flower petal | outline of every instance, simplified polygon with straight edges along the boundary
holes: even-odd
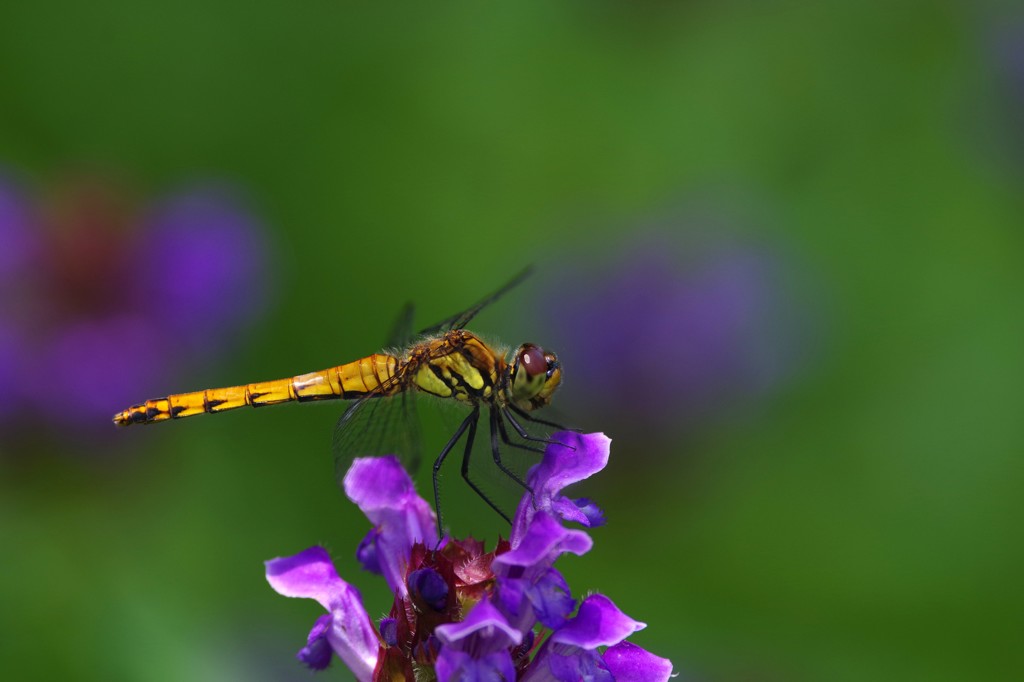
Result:
[[[379,643],[371,621],[360,601],[357,599],[331,611],[332,620],[331,628],[328,632],[328,639],[334,652],[343,660],[360,682],[368,682],[371,678],[377,662]]]
[[[515,669],[510,654],[507,650],[498,651],[480,658],[476,658],[465,652],[446,648],[441,651],[435,666],[437,682],[512,682],[516,679]]]
[[[521,632],[530,632],[536,619],[530,609],[531,605],[527,595],[532,585],[530,580],[505,578],[497,581],[496,590],[493,595],[497,607],[505,615],[507,620]]]
[[[319,546],[313,546],[293,556],[273,559],[265,562],[267,582],[282,596],[312,598],[319,602],[329,612],[346,589],[356,591],[339,577],[327,551]]]
[[[571,484],[585,479],[607,466],[611,441],[602,433],[582,434],[571,432],[559,432],[552,435],[552,439],[557,442],[548,444],[542,461],[530,470],[527,481],[535,493],[523,497],[516,512],[510,539],[512,546],[516,547],[522,540],[535,514],[541,510],[566,518],[565,514],[569,514],[569,519],[586,523],[593,517],[597,518],[599,514],[587,513],[577,508],[566,506],[566,497],[561,494],[561,490]]]
[[[360,681],[369,681],[376,665],[379,643],[371,621],[362,603],[358,590],[339,577],[326,550],[317,545],[291,557],[277,558],[266,562],[266,576],[269,583],[278,593],[290,597],[302,597],[315,599],[330,612],[331,622],[326,636],[333,650],[349,667]]]
[[[398,642],[398,628],[396,618],[384,617],[379,622],[379,631],[383,641],[386,646],[397,646]]]
[[[379,530],[375,527],[369,530],[367,534],[357,547],[356,557],[362,566],[364,570],[381,576],[383,573],[377,552],[378,547],[377,538],[379,534]]]
[[[593,502],[587,498],[575,498],[561,497],[552,501],[552,511],[563,520],[575,522],[587,527],[597,527],[605,524],[604,512]]]
[[[536,581],[527,594],[538,620],[545,626],[553,630],[562,626],[573,609],[576,603],[564,578],[557,570],[551,567],[540,579]]]
[[[581,481],[602,470],[607,465],[610,449],[610,439],[602,433],[583,434],[575,432],[560,432],[552,435],[552,440],[557,441],[549,446],[541,463],[530,471],[528,481],[537,493],[549,496],[553,496],[569,485]]]
[[[393,509],[411,496],[416,495],[413,482],[395,456],[355,458],[345,476],[342,484],[346,494],[375,524],[380,522],[379,513]]]
[[[422,568],[410,573],[406,581],[413,604],[421,611],[428,609],[438,612],[444,611],[448,603],[449,591],[448,585],[440,574],[432,568]]]
[[[565,528],[549,515],[541,511],[537,511],[515,548],[495,558],[491,565],[495,574],[514,578],[523,577],[534,577],[549,568],[560,554],[567,552],[581,555],[589,551],[593,543],[585,531]]]
[[[479,602],[471,609],[463,621],[441,625],[435,629],[435,634],[444,645],[460,651],[465,651],[478,658],[520,644],[522,640],[522,633],[509,625],[505,617],[486,599]]]
[[[559,682],[576,682],[583,679],[589,682],[618,682],[607,669],[599,655],[595,651],[578,650],[572,654],[564,655],[553,653],[546,659],[546,663],[555,680]]]
[[[318,618],[307,638],[307,645],[298,652],[296,657],[312,670],[317,671],[325,669],[329,666],[333,652],[327,637],[332,619],[328,613]]]
[[[405,575],[411,547],[418,542],[429,542],[437,538],[437,528],[433,510],[416,492],[412,481],[395,456],[356,458],[345,475],[343,485],[346,494],[378,528],[369,534],[360,546],[359,555],[363,558],[375,555],[376,566],[384,576],[393,592],[404,598],[407,594]]]
[[[565,528],[545,512],[538,512],[517,547],[496,557],[492,562],[492,570],[498,579],[497,588],[498,604],[512,626],[522,633],[533,628],[539,615],[546,624],[561,623],[560,609],[552,594],[546,596],[537,591],[535,583],[543,578],[559,555],[566,552],[582,555],[591,549],[592,541],[584,531]],[[570,599],[566,585],[566,596]]]
[[[552,634],[551,642],[576,646],[587,649],[617,644],[633,633],[645,627],[645,624],[632,619],[622,612],[609,598],[599,594],[592,594],[583,600],[575,617]]]
[[[608,669],[613,675],[616,682],[666,682],[672,677],[672,663],[668,659],[657,656],[634,644],[624,641],[607,649],[604,653],[603,658]]]

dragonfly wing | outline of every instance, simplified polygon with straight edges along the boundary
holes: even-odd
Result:
[[[339,419],[335,428],[333,443],[337,478],[340,482],[355,457],[393,455],[399,456],[410,471],[415,471],[420,459],[419,427],[414,401],[414,391],[404,391],[392,396],[385,395],[398,378],[392,377],[375,391],[353,402]],[[386,347],[396,351],[409,345],[415,337],[413,329],[414,305],[410,301],[403,306],[389,334]]]
[[[415,309],[413,302],[407,302],[397,317],[386,342],[386,348],[395,350],[405,348],[412,344],[416,336],[413,325]]]
[[[375,393],[361,398],[352,404],[341,417],[336,425],[333,446],[337,479],[340,483],[355,457],[397,455],[411,473],[417,471],[421,458],[420,431],[414,391],[403,391],[394,396],[385,396]]]
[[[533,267],[528,266],[500,288],[470,308],[421,331],[420,335],[432,335],[456,329],[462,329],[482,310],[516,287],[532,273]]]

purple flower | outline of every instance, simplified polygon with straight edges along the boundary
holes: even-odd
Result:
[[[17,185],[0,172],[0,385],[4,386],[0,399],[0,424],[15,414],[22,399],[17,390],[25,381],[23,364],[26,347],[25,330],[15,321],[15,317],[26,306],[26,302],[20,301],[19,290],[25,286],[29,273],[29,269],[38,246],[36,238],[32,231],[30,212],[30,202]]]
[[[644,682],[655,679],[667,679],[671,676],[672,668],[671,662],[667,659],[656,656],[638,646],[626,641],[622,641],[608,648],[605,652],[603,658],[605,664],[617,682]]]
[[[422,568],[410,573],[406,580],[411,601],[422,611],[429,609],[440,612],[446,608],[450,591],[447,583],[440,573],[431,568]]]
[[[671,663],[624,640],[645,625],[626,616],[605,595],[591,594],[577,606],[568,583],[552,565],[562,554],[584,555],[593,544],[586,531],[562,526],[567,519],[589,525],[602,516],[595,506],[563,496],[562,489],[601,470],[608,460],[609,440],[601,434],[556,434],[543,459],[528,475],[536,495],[523,497],[514,524],[514,544],[502,541],[489,554],[478,541],[447,538],[433,550],[436,525],[430,506],[418,496],[396,457],[355,459],[343,482],[346,492],[375,525],[356,553],[365,566],[383,574],[395,595],[391,610],[375,632],[355,591],[338,577],[322,549],[315,547],[291,558],[268,561],[268,580],[283,595],[316,598],[330,613],[317,621],[298,657],[313,670],[326,667],[325,646],[330,646],[362,680],[408,680],[437,677],[438,682],[521,680],[606,680],[610,682],[663,681],[671,676]],[[379,647],[371,654],[367,651],[372,639]]]
[[[994,30],[991,43],[995,57],[998,78],[1008,98],[1017,106],[1024,106],[1024,15],[1006,19],[1005,17]]]
[[[30,203],[27,198],[15,183],[0,173],[0,243],[3,247],[0,251],[0,292],[16,276],[24,273],[31,261],[38,246],[38,242],[32,231],[30,211]]]
[[[203,186],[183,190],[140,210],[120,190],[98,181],[81,181],[58,189],[44,202],[35,201],[24,188],[0,175],[0,336],[0,376],[11,404],[0,405],[0,415],[17,416],[10,425],[58,421],[75,428],[78,436],[86,428],[109,430],[109,413],[166,389],[168,381],[199,357],[225,349],[231,331],[250,321],[263,301],[264,255],[260,226],[241,201],[224,190]],[[52,382],[38,378],[60,376],[60,400],[55,401]],[[8,359],[16,351],[16,364]]]
[[[5,326],[0,320],[0,385],[6,388],[0,392],[0,425],[17,411],[18,403],[13,387],[19,386],[22,381],[19,370],[19,359],[23,352],[23,342],[17,335],[15,330]]]
[[[56,375],[62,377],[63,389],[68,396],[80,396],[78,400],[61,401],[58,414],[61,420],[84,431],[90,428],[106,428],[107,424],[100,420],[101,413],[109,419],[107,407],[137,400],[125,396],[141,394],[141,387],[156,385],[164,375],[165,369],[152,355],[152,349],[166,349],[168,339],[144,317],[133,315],[118,315],[92,319],[69,320],[50,330],[45,338],[38,341],[38,355],[29,359],[29,363],[37,363],[36,376]],[[54,409],[52,386],[46,381],[27,381],[23,387],[25,397],[39,415]],[[103,403],[104,409],[100,410],[93,401]],[[123,348],[123,353],[111,352]]]
[[[484,599],[471,609],[465,620],[436,627],[436,635],[445,646],[438,657],[436,668],[438,682],[447,682],[451,680],[481,681],[515,679],[515,670],[510,650],[522,642],[523,636],[519,631],[511,627],[500,612]]]
[[[542,511],[534,515],[518,546],[496,557],[492,565],[495,575],[501,578],[498,583],[496,601],[515,626],[524,632],[531,629],[538,620],[549,626],[559,624],[574,606],[564,581],[559,573],[552,568],[555,560],[563,553],[582,555],[589,551],[592,545],[590,537],[584,531],[564,528],[550,515]],[[547,452],[555,450],[552,445]]]
[[[167,327],[177,333],[180,341],[198,347],[218,340],[236,324],[250,321],[265,297],[262,244],[252,238],[252,219],[240,210],[238,201],[224,188],[205,187],[166,198],[150,210],[145,221],[146,241],[135,262],[135,276],[143,290],[139,297],[142,301],[159,301],[162,320]],[[153,272],[187,272],[187,277],[164,278],[152,277]]]
[[[377,661],[378,641],[371,621],[361,602],[359,592],[338,576],[327,552],[321,547],[315,546],[293,556],[266,561],[266,578],[273,588],[284,596],[313,598],[328,610],[328,615],[319,617],[309,635],[307,644],[297,656],[311,668],[319,670],[327,667],[330,658],[329,651],[325,651],[325,643],[346,663],[359,680],[370,680]]]
[[[524,680],[535,682],[542,680],[560,680],[566,682],[579,679],[587,679],[587,674],[602,679],[615,680],[612,674],[600,672],[608,670],[597,648],[617,645],[634,632],[644,628],[645,624],[633,620],[620,611],[611,600],[601,594],[593,594],[583,600],[575,617],[553,632],[534,659],[534,666]]]
[[[564,432],[552,438],[556,441],[548,447],[541,462],[533,467],[527,475],[527,482],[534,492],[533,496],[524,496],[517,508],[510,539],[513,547],[518,547],[538,511],[542,511],[568,521],[576,522],[589,527],[603,525],[604,519],[601,510],[584,498],[574,500],[560,494],[564,488],[587,478],[601,470],[608,464],[610,441],[604,434],[583,434]]]
[[[615,251],[615,261],[597,269],[564,268],[549,288],[554,293],[545,298],[545,325],[555,346],[574,349],[574,356],[565,360],[574,367],[574,380],[564,388],[597,419],[614,424],[616,431],[646,436],[706,421],[707,415],[773,390],[792,375],[804,342],[803,312],[786,283],[786,263],[774,250],[749,242],[716,237],[691,239],[684,249],[665,233],[654,232],[643,236],[631,236],[631,245]]]
[[[998,154],[1009,152],[1012,162],[1019,163],[1024,156],[1024,13],[1015,15],[999,17],[985,37],[984,43],[988,52],[985,56],[995,74],[998,102],[997,117],[1000,148]]]
[[[360,545],[359,557],[366,569],[383,575],[392,591],[407,597],[406,576],[409,549],[415,544],[429,541],[437,536],[437,528],[433,510],[416,492],[412,480],[395,457],[375,458],[356,458],[344,478],[343,487],[347,496],[360,508],[375,525]]]

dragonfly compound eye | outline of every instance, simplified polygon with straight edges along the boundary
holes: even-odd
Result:
[[[540,347],[527,344],[521,351],[519,357],[521,366],[531,378],[543,373],[547,373],[549,369],[548,362],[544,352]]]
[[[551,395],[561,382],[560,365],[554,353],[546,352],[541,348],[533,344],[524,344],[517,351],[511,372],[510,398],[521,408],[531,410],[544,405],[550,401]]]

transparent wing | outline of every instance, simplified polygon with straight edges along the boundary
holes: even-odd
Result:
[[[387,348],[394,349],[398,349],[405,348],[412,344],[415,339],[416,335],[413,324],[415,309],[415,305],[411,302],[407,302],[399,314],[392,327],[387,340]]]
[[[407,390],[391,396],[384,395],[402,378],[396,375],[382,385],[374,392],[353,402],[339,419],[335,428],[332,448],[335,458],[336,475],[340,484],[354,457],[369,456],[397,455],[410,472],[415,472],[421,460],[420,430],[417,411],[415,391]],[[388,336],[387,347],[396,351],[409,345],[415,336],[413,329],[414,306],[410,301],[402,308]]]
[[[431,335],[455,329],[462,329],[481,311],[524,281],[532,272],[534,266],[528,266],[497,290],[470,308],[421,331],[420,335]]]
[[[415,391],[407,390],[392,396],[381,396],[376,392],[358,400],[349,406],[336,425],[333,444],[336,476],[340,484],[354,457],[394,455],[399,457],[409,472],[416,472],[421,460],[420,432]]]

